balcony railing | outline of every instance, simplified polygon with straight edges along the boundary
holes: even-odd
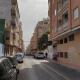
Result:
[[[66,30],[68,27],[68,22],[65,22],[63,25],[63,29]]]
[[[16,16],[16,11],[15,6],[12,6],[11,11],[11,16]]]
[[[59,26],[58,28],[57,26],[57,31],[61,31],[63,27],[64,26]]]
[[[11,22],[12,29],[15,29],[16,27],[16,23],[15,19],[12,19]]]
[[[11,0],[12,5],[16,5],[17,4],[17,0]]]
[[[59,13],[64,7],[65,7],[68,2],[68,0],[62,0],[62,2],[60,4],[59,2],[57,3],[58,5],[57,9]]]

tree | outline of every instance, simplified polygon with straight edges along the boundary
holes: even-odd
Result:
[[[38,48],[39,50],[43,50],[47,45],[48,41],[48,32],[47,32],[41,36],[42,37],[38,39]]]

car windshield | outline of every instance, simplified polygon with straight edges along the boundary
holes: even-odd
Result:
[[[44,53],[40,53],[38,54],[42,54]]]
[[[1,63],[0,66],[0,77],[2,77],[5,73],[4,69]]]
[[[8,57],[8,58],[14,66],[15,64],[16,66],[17,62],[16,59],[14,58],[16,57]]]
[[[22,55],[16,55],[17,60],[18,59],[21,59],[22,57]]]

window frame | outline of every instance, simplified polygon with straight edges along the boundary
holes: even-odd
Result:
[[[80,14],[79,7],[77,7],[73,9],[73,19],[75,20],[79,18],[79,12]],[[75,10],[77,10],[78,8],[78,16],[76,18],[75,14]]]

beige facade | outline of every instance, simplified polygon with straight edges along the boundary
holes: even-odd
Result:
[[[38,49],[38,40],[44,33],[49,32],[49,20],[47,19],[43,19],[43,20],[38,22],[35,29],[32,37],[30,42],[30,46],[29,46],[32,52],[36,52]]]
[[[34,33],[31,39],[30,44],[30,48],[31,52],[33,52],[34,53],[37,49],[37,37],[36,33]]]
[[[57,58],[59,63],[66,65],[66,66],[78,69],[80,68],[80,60],[79,62],[80,58],[80,25],[79,21],[80,23],[80,17],[79,19],[80,15],[79,16],[80,8],[80,1],[76,0],[51,0],[51,1],[49,0],[49,5],[50,3],[49,8],[50,6],[49,10],[50,8],[49,13],[50,21],[51,33],[53,44],[53,49],[57,50],[56,51],[55,54],[58,54],[58,57]]]
[[[23,39],[22,34],[23,36],[22,31],[21,25],[22,27],[20,20],[20,16],[18,6],[17,0],[8,0],[8,2],[9,4],[6,3],[6,6],[10,7],[6,9],[8,10],[6,11],[8,11],[6,15],[4,16],[6,17],[2,17],[6,20],[5,29],[5,54],[8,55],[13,55],[20,51],[22,51],[23,41],[22,37]],[[2,7],[7,8],[5,6]],[[8,16],[9,14],[9,18]],[[5,2],[4,3],[5,5]]]
[[[49,19],[44,19],[41,21],[39,21],[36,27],[37,29],[37,35],[39,39],[44,33],[49,32]]]

